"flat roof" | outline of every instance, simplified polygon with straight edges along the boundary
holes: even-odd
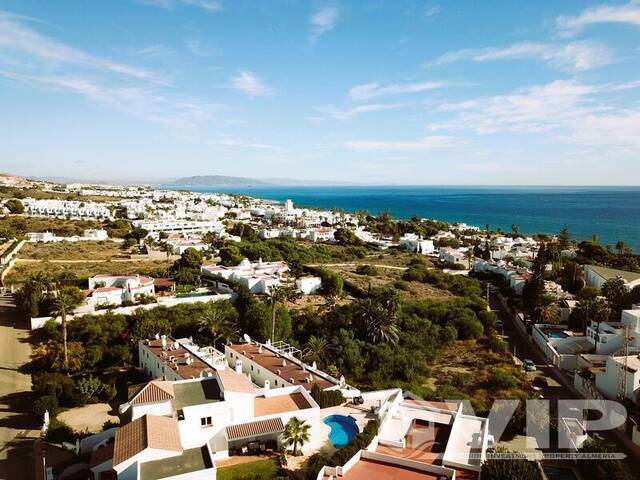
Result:
[[[640,279],[640,273],[638,273],[621,270],[606,267],[591,265],[587,265],[587,267],[595,272],[599,275],[606,280],[612,278],[621,277],[627,282],[632,282]]]
[[[166,337],[166,349],[162,345],[162,339],[151,339],[142,345],[147,349],[167,368],[171,368],[182,379],[198,378],[202,376],[202,372],[208,372],[213,374],[214,369],[199,357],[188,350],[178,341],[178,348],[173,348],[177,340],[171,337]],[[177,368],[168,360],[172,355],[176,360]],[[187,358],[193,359],[192,363],[187,363]]]
[[[206,446],[184,450],[182,454],[180,455],[158,460],[142,463],[140,466],[140,480],[158,480],[169,477],[198,471],[213,468],[213,464],[207,450]]]
[[[352,467],[345,476],[340,477],[346,480],[369,480],[373,479],[380,480],[439,480],[439,475],[398,465],[365,459],[362,459]]]
[[[174,402],[174,407],[176,410],[195,405],[218,402],[222,400],[222,397],[218,382],[215,378],[208,378],[197,381],[193,381],[181,383],[173,383],[175,397]]]
[[[251,343],[243,343],[228,345],[226,347],[234,351],[236,354],[241,355],[251,360],[281,378],[286,382],[296,385],[302,385],[309,391],[316,384],[323,389],[337,385],[337,384],[306,369],[303,370],[301,361],[290,357],[279,354],[271,350],[265,345],[260,346],[253,342]],[[310,377],[312,381],[307,381]]]
[[[298,393],[268,397],[261,396],[254,399],[254,416],[257,417],[311,408],[311,406],[303,394],[298,392]]]

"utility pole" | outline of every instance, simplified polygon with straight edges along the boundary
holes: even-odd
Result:
[[[622,370],[619,379],[617,395],[618,400],[623,401],[626,396],[626,383],[628,363],[628,358],[629,354],[628,350],[630,337],[628,335],[628,326],[625,325],[624,328],[623,349],[623,353]]]

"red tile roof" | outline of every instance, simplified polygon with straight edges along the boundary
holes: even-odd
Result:
[[[172,382],[166,381],[151,381],[144,385],[136,385],[129,388],[129,403],[134,405],[138,404],[151,403],[169,400],[172,400],[175,396]]]
[[[229,441],[276,433],[281,433],[284,429],[284,425],[280,417],[229,426],[225,429],[227,438]]]
[[[113,460],[114,467],[128,460],[148,448],[181,452],[183,449],[181,444],[177,421],[175,418],[150,415],[147,414],[119,428],[115,436]]]

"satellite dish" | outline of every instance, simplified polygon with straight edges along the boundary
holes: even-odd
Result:
[[[243,338],[246,343],[251,343],[251,340],[249,335],[245,333],[244,335],[243,333]]]

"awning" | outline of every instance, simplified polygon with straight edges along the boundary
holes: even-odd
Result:
[[[228,441],[243,439],[270,434],[279,433],[284,432],[284,425],[280,417],[273,418],[264,420],[228,426],[225,430]]]

